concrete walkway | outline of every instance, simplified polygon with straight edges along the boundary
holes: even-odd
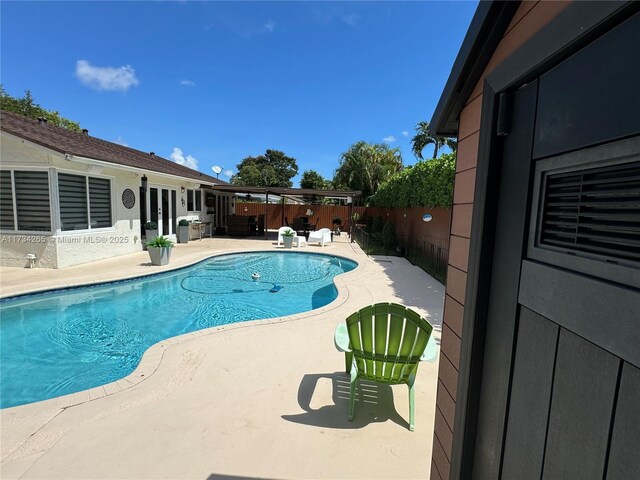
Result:
[[[274,320],[254,321],[200,331],[158,343],[147,351],[139,367],[128,378],[89,391],[0,411],[0,476],[4,479],[76,479],[155,478],[232,479],[339,478],[429,478],[438,362],[422,362],[416,383],[416,427],[414,433],[408,431],[408,392],[405,386],[388,387],[362,382],[354,422],[347,422],[348,377],[344,372],[344,357],[335,350],[332,337],[336,325],[359,307],[381,301],[396,301],[418,310],[435,326],[434,335],[439,345],[444,286],[405,260],[392,257],[368,258],[358,247],[342,238],[325,248],[310,246],[305,250],[346,256],[359,262],[359,268],[336,278],[340,297],[323,309]],[[149,267],[146,251],[122,257],[61,270],[0,268],[2,296],[27,290],[99,281],[160,271],[161,267]],[[175,247],[170,268],[186,265],[210,255],[230,251],[271,250],[277,247],[270,241],[213,238]]]

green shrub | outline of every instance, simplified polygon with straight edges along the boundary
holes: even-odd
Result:
[[[153,239],[147,243],[147,248],[171,248],[175,245],[171,241],[161,236],[158,236]]]
[[[453,188],[455,176],[455,154],[444,154],[435,159],[419,161],[415,165],[393,175],[389,180],[382,184],[375,194],[369,198],[369,206],[388,208],[433,207],[450,207],[453,199]]]
[[[366,220],[366,231],[369,233],[371,233],[373,228],[373,223],[374,221],[373,216],[369,215]]]
[[[179,226],[188,226],[190,222],[188,220],[184,219],[183,219],[179,221]]]
[[[286,229],[288,230],[285,230],[280,234],[284,237],[291,237],[295,236],[295,232],[291,229]]]
[[[145,230],[157,230],[158,228],[158,226],[156,222],[154,222],[148,221],[150,222],[146,222],[144,226],[145,228]]]
[[[375,236],[381,234],[382,231],[384,226],[384,221],[382,215],[379,215],[374,218],[371,231],[371,234]]]
[[[382,232],[382,241],[383,245],[387,251],[391,250],[395,248],[397,244],[397,239],[393,222],[391,220],[387,220],[387,221],[384,225]]]

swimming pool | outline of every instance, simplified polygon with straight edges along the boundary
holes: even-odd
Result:
[[[190,267],[146,277],[118,282],[5,299],[0,304],[0,408],[15,406],[84,390],[111,382],[130,374],[137,366],[145,350],[159,341],[196,330],[244,321],[285,316],[326,306],[337,297],[337,290],[333,282],[335,276],[354,269],[357,263],[340,257],[293,252],[254,252],[213,257]]]

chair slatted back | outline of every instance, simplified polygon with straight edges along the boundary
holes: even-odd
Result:
[[[299,231],[304,229],[304,223],[302,219],[300,218],[295,218],[293,222],[293,224],[291,228],[296,231]]]
[[[406,383],[411,373],[415,371],[432,332],[432,326],[417,313],[401,305],[389,303],[381,303],[365,307],[347,318],[346,322],[353,355],[360,376],[374,381],[392,384]]]

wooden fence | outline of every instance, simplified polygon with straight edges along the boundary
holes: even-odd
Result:
[[[312,204],[310,205],[286,204],[283,212],[283,205],[279,204],[269,204],[267,214],[265,218],[265,226],[269,229],[277,229],[282,226],[286,225],[285,220],[292,224],[294,218],[299,217],[306,216],[309,209],[313,214],[309,216],[310,223],[316,224],[316,229],[325,228],[332,228],[332,220],[338,216],[342,219],[342,231],[348,231],[350,226],[349,211],[349,206]],[[236,215],[248,215],[253,216],[261,214],[265,214],[266,207],[266,203],[249,203],[237,202],[235,208]],[[353,207],[353,211],[362,214],[366,207]]]
[[[390,220],[394,223],[396,234],[401,244],[409,245],[409,243],[426,242],[441,248],[448,248],[451,216],[451,209],[443,207],[430,208],[422,207],[388,209],[384,208],[353,206],[353,213],[360,215],[356,223],[365,224],[368,216],[374,217],[381,215],[384,221]],[[348,206],[312,204],[308,205],[286,204],[283,212],[283,204],[269,204],[265,224],[267,229],[277,229],[286,224],[285,219],[291,223],[295,217],[307,216],[307,210],[314,212],[310,217],[310,223],[316,224],[316,228],[332,228],[332,220],[337,217],[341,218],[343,231],[349,231],[351,224]],[[265,203],[251,203],[237,202],[235,209],[236,215],[254,215],[265,214],[266,207]],[[428,222],[423,222],[423,217],[426,213],[432,215],[432,220]]]
[[[295,217],[308,216],[310,223],[316,224],[316,228],[331,228],[333,219],[340,216],[342,223],[341,230],[349,233],[352,222],[354,238],[367,253],[375,250],[372,246],[379,243],[378,239],[364,230],[368,217],[382,216],[383,222],[391,220],[394,225],[400,251],[408,260],[422,268],[441,282],[445,284],[449,250],[449,238],[451,219],[451,209],[443,207],[429,208],[425,207],[401,208],[353,207],[351,212],[358,215],[356,222],[349,218],[349,206],[325,205],[270,204],[267,209],[265,203],[236,203],[235,211],[237,215],[257,215],[266,213],[265,224],[267,229],[277,229],[285,224],[287,220],[291,223]],[[422,219],[426,213],[432,216],[428,223]],[[309,210],[312,214],[308,215]]]

